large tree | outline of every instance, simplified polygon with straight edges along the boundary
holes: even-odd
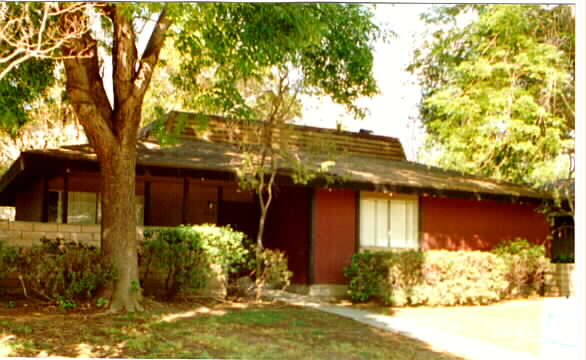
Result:
[[[68,21],[89,19],[101,24],[100,28],[67,40],[57,50],[62,58],[66,75],[67,95],[97,155],[102,175],[102,251],[118,272],[112,288],[111,311],[133,311],[141,309],[137,259],[136,219],[134,205],[137,131],[140,123],[143,101],[166,38],[173,37],[178,50],[183,54],[182,76],[190,85],[194,100],[203,110],[246,117],[253,115],[237,85],[246,79],[257,79],[273,66],[287,64],[296,69],[306,88],[321,94],[329,95],[336,101],[359,113],[353,102],[357,97],[374,94],[376,87],[372,74],[371,40],[378,34],[378,28],[371,23],[372,13],[362,6],[341,4],[292,4],[180,3],[154,4],[113,3],[97,6],[93,12],[80,11],[68,15]],[[154,27],[143,52],[138,51],[139,30],[152,21]],[[102,65],[111,60],[113,96],[110,101],[106,90],[109,81],[103,74]],[[199,81],[203,76],[209,79],[203,87]]]
[[[575,19],[572,6],[510,5],[458,5],[439,7],[424,17],[428,24],[437,29],[430,40],[420,49],[416,51],[413,62],[409,69],[419,76],[423,99],[420,106],[421,118],[427,134],[427,150],[438,154],[437,163],[444,167],[518,183],[537,183],[568,175],[568,171],[550,171],[554,163],[564,156],[573,158],[574,144]]]

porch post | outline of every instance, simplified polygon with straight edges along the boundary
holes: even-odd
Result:
[[[186,177],[184,177],[183,188],[182,210],[182,224],[185,225],[187,224],[188,220],[187,214],[188,208],[190,189],[189,179]]]
[[[64,177],[63,195],[62,202],[62,222],[63,224],[67,224],[68,214],[68,207],[69,179],[69,174],[70,170],[68,169],[67,168]]]
[[[41,222],[48,222],[48,211],[49,201],[48,176],[47,177],[46,175],[42,177],[43,186],[42,184],[42,209]]]
[[[148,226],[151,225],[150,217],[151,209],[151,183],[149,180],[145,180],[144,185],[144,226]]]
[[[360,248],[360,191],[356,189],[355,194],[355,253],[359,252]]]
[[[310,196],[310,204],[309,209],[310,219],[309,244],[308,280],[308,285],[311,285],[315,283],[315,240],[316,218],[316,203],[315,198],[316,192],[315,188],[312,188]]]
[[[223,192],[223,188],[222,186],[218,186],[217,196],[216,215],[216,225],[218,225],[223,224],[222,219],[222,214],[221,209],[222,211]]]

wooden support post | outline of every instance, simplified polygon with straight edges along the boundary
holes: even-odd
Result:
[[[63,224],[67,224],[68,215],[69,191],[69,169],[66,169],[64,176],[63,196],[62,199],[62,222]]]
[[[188,221],[189,220],[187,215],[188,213],[189,198],[190,192],[190,185],[188,177],[184,177],[183,191],[182,208],[182,217],[181,217],[183,225],[187,225]]]
[[[48,222],[48,213],[49,201],[48,176],[43,176],[42,179],[43,183],[42,190],[42,209],[41,222],[45,222],[44,223]]]
[[[218,225],[222,224],[221,219],[222,214],[221,216],[223,193],[223,188],[222,186],[218,186],[217,196],[216,215],[216,225]]]
[[[360,191],[356,190],[358,191],[355,191],[355,253],[359,252],[360,248]]]
[[[316,205],[316,190],[315,188],[311,190],[310,202],[310,206],[309,210],[310,214],[310,219],[309,244],[308,279],[308,285],[311,285],[315,283],[315,245],[316,219],[317,214]]]
[[[144,226],[150,226],[151,224],[151,182],[145,180],[144,185]]]

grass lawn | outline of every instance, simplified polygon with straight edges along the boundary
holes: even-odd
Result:
[[[270,303],[257,304],[249,303],[220,303],[212,304],[176,303],[160,303],[148,301],[146,313],[119,315],[96,315],[87,312],[61,313],[56,309],[13,303],[9,307],[0,301],[0,356],[44,357],[51,356],[80,357],[171,358],[309,359],[436,359],[455,360],[459,357],[433,351],[426,344],[406,337],[376,329],[342,317],[309,309]]]
[[[357,306],[363,309],[377,312],[412,321],[427,327],[479,340],[516,351],[539,355],[542,339],[542,328],[544,321],[544,299],[537,298],[525,300],[516,300],[485,306],[430,307],[391,308],[368,304]]]

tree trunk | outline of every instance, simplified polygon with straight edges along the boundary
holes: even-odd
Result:
[[[141,295],[138,267],[135,198],[135,183],[136,147],[120,146],[108,156],[100,160],[102,176],[102,252],[106,259],[110,259],[115,271],[117,280],[113,282],[111,311],[142,311],[142,306],[140,305]]]
[[[264,249],[263,244],[263,238],[265,223],[268,207],[269,203],[265,203],[263,207],[261,204],[261,212],[259,220],[259,226],[257,235],[256,250],[256,277],[255,281],[256,289],[256,300],[259,301],[261,297],[264,284],[266,280],[263,273],[263,260],[262,254]]]
[[[142,311],[138,264],[135,201],[135,184],[137,131],[140,124],[142,103],[165,40],[165,34],[172,21],[166,14],[166,5],[162,10],[141,58],[139,58],[136,47],[137,39],[132,20],[125,11],[114,3],[101,7],[101,14],[109,17],[112,23],[112,61],[114,98],[111,104],[106,93],[98,53],[98,43],[89,32],[77,39],[73,39],[63,46],[64,64],[67,77],[67,94],[93,148],[100,164],[102,179],[102,250],[104,256],[114,267],[116,278],[111,289],[112,298],[110,311]],[[81,12],[75,15],[82,18],[88,15]],[[76,55],[83,52],[85,56],[80,57]]]
[[[263,244],[263,239],[266,216],[268,210],[268,206],[261,206],[261,212],[259,220],[259,224],[256,243],[256,257],[257,261],[256,268],[256,274],[257,280],[260,279],[261,275],[262,268],[261,263],[262,265],[261,257],[263,249],[264,249]]]
[[[267,213],[273,197],[272,189],[277,171],[276,163],[272,159],[271,163],[272,167],[270,176],[267,185],[264,184],[264,173],[261,171],[261,180],[257,191],[261,212],[259,220],[259,226],[257,235],[256,252],[256,297],[257,301],[260,300],[262,289],[266,280],[263,271],[262,263],[264,260],[262,254],[264,249],[263,242],[264,231]],[[264,188],[266,187],[266,199],[264,198],[265,194]],[[264,164],[264,159],[262,163]]]

